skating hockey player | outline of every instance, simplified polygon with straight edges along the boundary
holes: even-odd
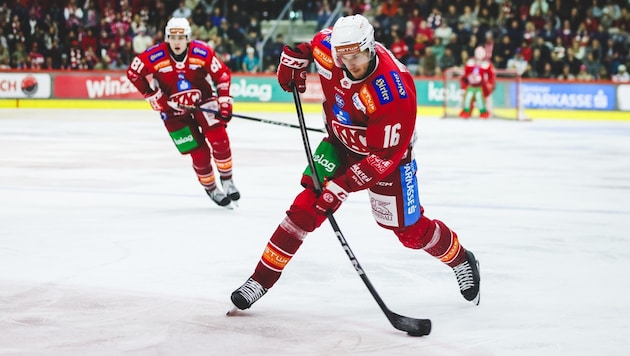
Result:
[[[231,73],[228,67],[218,59],[213,49],[204,42],[192,40],[190,23],[184,18],[172,18],[167,23],[164,34],[166,41],[148,49],[134,58],[131,62],[126,75],[155,111],[159,111],[166,129],[180,153],[191,157],[193,168],[199,181],[210,198],[219,206],[230,207],[232,201],[240,200],[240,193],[233,182],[232,171],[233,164],[230,143],[226,128],[232,116],[233,99],[230,95]],[[216,111],[219,114],[196,110],[192,111],[180,109],[178,104],[199,107]],[[214,160],[221,183],[220,187],[216,179],[211,160]],[[217,93],[213,90],[212,84],[216,85]]]
[[[337,210],[350,193],[366,190],[369,195],[373,216],[379,226],[392,231],[406,248],[422,249],[453,269],[462,295],[467,300],[478,303],[480,278],[476,257],[460,244],[457,234],[441,221],[431,219],[426,216],[420,203],[416,175],[417,168],[413,153],[414,134],[417,108],[414,81],[408,70],[383,45],[375,42],[373,28],[364,16],[354,15],[339,18],[332,29],[325,29],[315,35],[312,41],[300,44],[293,48],[285,45],[277,73],[279,83],[285,91],[291,91],[294,85],[300,93],[305,91],[306,68],[314,61],[319,75],[325,98],[323,110],[329,135],[320,142],[314,153],[316,169],[324,187],[322,194],[317,194],[309,170],[304,172],[301,183],[305,188],[295,198],[286,215],[268,241],[251,277],[231,294],[231,300],[237,309],[248,309],[274,285],[309,233],[320,226],[327,219],[326,214]]]
[[[464,91],[463,108],[459,116],[466,119],[470,118],[475,104],[480,111],[480,118],[485,119],[490,118],[490,112],[488,106],[488,99],[495,88],[495,73],[493,64],[486,58],[486,50],[482,47],[476,47],[474,54],[474,58],[469,58],[465,64],[464,73],[460,81],[461,87]]]

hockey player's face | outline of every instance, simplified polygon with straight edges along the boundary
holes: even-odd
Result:
[[[358,53],[350,54],[339,56],[339,58],[348,71],[351,73],[354,78],[363,78],[368,70],[370,58],[368,51],[363,51]]]
[[[187,39],[186,35],[169,35],[167,41],[173,53],[177,55],[181,54],[186,50],[187,46]]]

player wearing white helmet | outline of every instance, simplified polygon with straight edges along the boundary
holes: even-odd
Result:
[[[487,105],[488,96],[495,90],[495,73],[493,64],[488,60],[486,50],[480,46],[474,50],[474,58],[470,58],[465,64],[464,73],[460,80],[460,84],[465,93],[463,100],[463,107],[459,115],[461,117],[467,119],[471,117],[473,109],[476,103],[480,113],[480,118],[486,119],[490,117],[490,112]]]
[[[271,236],[253,273],[230,297],[236,309],[246,309],[263,296],[279,279],[283,270],[293,257],[308,234],[320,226],[327,219],[327,214],[335,212],[351,192],[366,191],[369,195],[374,219],[380,227],[390,230],[406,248],[422,249],[454,270],[462,295],[469,301],[478,302],[480,277],[475,256],[460,244],[457,234],[441,221],[427,218],[420,203],[413,147],[417,108],[416,90],[412,74],[383,45],[375,41],[373,27],[361,14],[339,18],[333,27],[319,31],[311,41],[292,47],[284,47],[277,73],[278,82],[285,91],[306,91],[307,67],[314,61],[324,96],[323,109],[328,135],[319,144],[314,153],[315,167],[324,189],[320,195],[316,192],[309,168],[303,173],[301,184],[304,188],[295,198],[284,218]]]
[[[240,199],[240,193],[234,184],[232,176],[232,157],[230,143],[226,129],[232,115],[232,99],[230,95],[231,73],[228,67],[218,59],[213,49],[204,42],[192,40],[190,23],[184,18],[171,18],[167,23],[165,29],[165,41],[148,49],[134,58],[127,71],[127,77],[150,104],[154,110],[159,111],[164,124],[179,152],[191,157],[194,171],[209,197],[220,206],[231,207],[231,203]],[[192,111],[180,109],[179,105],[199,107],[212,110],[217,113],[196,110]],[[214,161],[221,183],[219,187],[211,161]]]

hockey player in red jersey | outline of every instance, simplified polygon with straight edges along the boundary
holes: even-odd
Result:
[[[127,77],[150,104],[153,110],[159,111],[165,127],[179,152],[191,156],[194,171],[209,197],[220,206],[230,207],[232,201],[240,200],[240,194],[232,179],[232,155],[226,127],[231,118],[233,100],[230,96],[231,73],[228,67],[217,58],[213,49],[203,42],[191,40],[191,28],[187,19],[181,18],[171,18],[165,28],[165,41],[148,49],[134,58],[131,62],[127,71]],[[191,111],[180,109],[178,104],[215,110],[218,114],[201,111]],[[221,183],[221,188],[217,183],[211,160],[214,160]],[[213,84],[217,87],[217,94],[214,93]]]
[[[474,57],[467,60],[465,64],[464,73],[461,79],[461,88],[465,91],[463,101],[463,108],[459,115],[461,118],[469,118],[476,103],[480,113],[480,118],[486,119],[490,117],[490,113],[487,106],[487,99],[495,88],[495,73],[493,64],[486,58],[486,51],[482,46],[475,49]]]
[[[460,244],[457,234],[441,221],[431,219],[424,215],[419,199],[416,175],[417,167],[413,151],[417,106],[415,85],[411,73],[384,46],[374,41],[374,30],[365,17],[355,15],[339,18],[332,29],[325,29],[316,34],[310,42],[300,44],[293,48],[285,45],[277,72],[278,81],[285,91],[292,91],[293,85],[300,93],[305,91],[306,68],[314,61],[319,75],[325,99],[323,108],[328,134],[319,144],[314,153],[315,168],[325,190],[319,195],[315,192],[309,168],[303,173],[301,183],[305,188],[295,198],[286,215],[269,240],[251,277],[230,295],[234,306],[239,309],[247,309],[273,286],[308,234],[321,225],[326,219],[326,212],[335,212],[350,193],[365,190],[369,195],[374,219],[381,227],[391,230],[405,247],[424,250],[454,270],[462,295],[469,301],[478,302],[480,278],[477,261],[472,253]]]

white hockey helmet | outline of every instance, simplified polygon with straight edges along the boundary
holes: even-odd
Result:
[[[164,34],[167,41],[171,35],[185,35],[188,43],[192,40],[191,33],[191,28],[189,23],[186,18],[178,17],[174,17],[169,20],[166,25]]]
[[[369,55],[369,60],[373,59],[376,52],[375,47],[374,28],[364,16],[358,14],[339,18],[334,24],[330,40],[331,44],[332,55],[336,66],[343,67],[343,63],[339,57],[351,54],[356,54],[367,50]]]
[[[476,47],[474,52],[474,56],[476,60],[481,61],[485,59],[486,59],[486,51],[484,47],[478,46],[480,47]]]

